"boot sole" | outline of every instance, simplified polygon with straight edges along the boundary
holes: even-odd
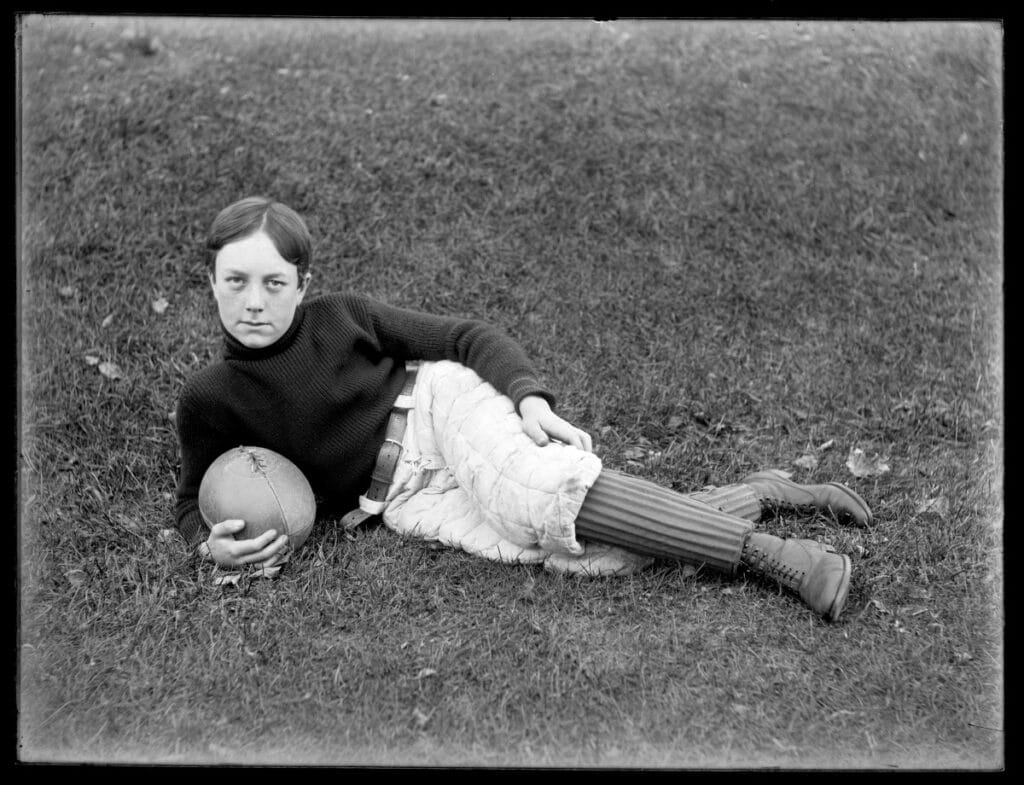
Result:
[[[843,562],[843,573],[837,593],[829,607],[827,618],[831,621],[836,622],[844,609],[848,594],[851,574],[852,570],[851,561],[847,555],[841,554]]]

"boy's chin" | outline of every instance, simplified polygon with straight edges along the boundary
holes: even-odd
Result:
[[[279,335],[262,335],[250,333],[241,334],[236,332],[232,334],[241,344],[250,349],[257,349],[264,348],[271,345],[278,339]]]

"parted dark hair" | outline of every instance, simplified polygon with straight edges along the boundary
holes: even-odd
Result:
[[[284,204],[263,196],[252,196],[240,200],[221,210],[211,225],[206,242],[207,261],[211,275],[215,273],[215,256],[225,245],[262,231],[270,238],[281,257],[297,266],[300,286],[312,262],[312,240],[306,224],[299,214]]]

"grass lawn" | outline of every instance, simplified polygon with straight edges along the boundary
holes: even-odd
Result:
[[[1003,381],[1002,32],[997,24],[421,22],[24,17],[20,31],[20,498],[19,755],[23,761],[268,764],[997,769],[1003,765]],[[326,519],[278,578],[218,587],[170,529],[178,452],[170,414],[185,377],[220,356],[220,334],[200,252],[205,229],[221,206],[253,192],[273,195],[306,215],[317,241],[312,294],[350,289],[406,307],[490,320],[518,339],[534,358],[566,418],[591,432],[604,463],[685,491],[736,481],[752,469],[783,467],[799,481],[846,481],[874,507],[874,527],[846,528],[821,515],[773,517],[765,530],[827,541],[851,556],[855,568],[847,611],[836,625],[819,619],[798,600],[750,577],[731,580],[669,562],[627,578],[584,580],[486,561],[372,528],[347,535]],[[857,448],[889,470],[854,477],[846,459]]]

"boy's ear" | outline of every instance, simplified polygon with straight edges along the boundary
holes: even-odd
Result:
[[[211,288],[215,289],[215,271],[208,271],[208,278]]]
[[[309,285],[312,275],[309,271],[299,279],[298,289],[300,297],[304,296],[309,287]]]

